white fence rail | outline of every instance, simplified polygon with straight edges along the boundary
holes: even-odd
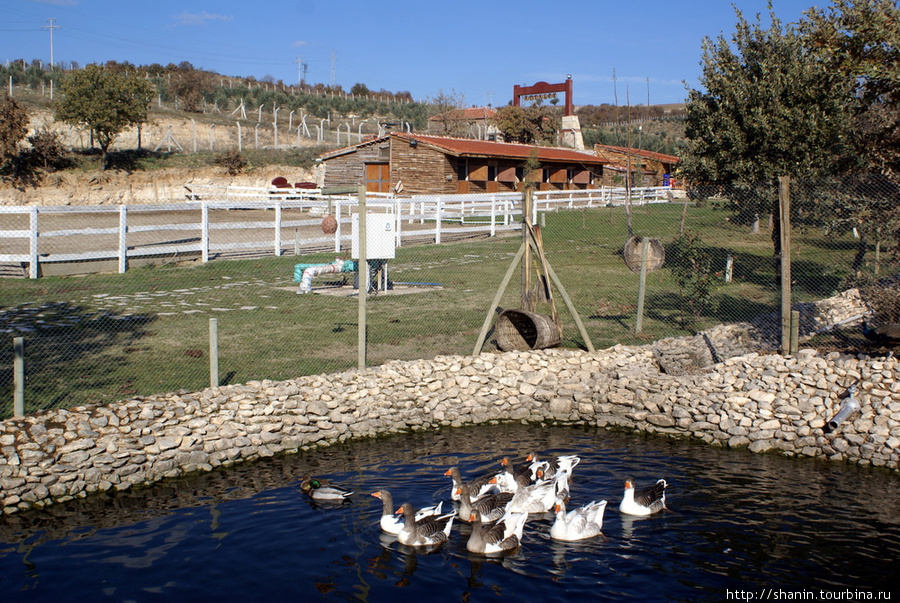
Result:
[[[349,249],[352,235],[349,225],[359,202],[355,195],[323,196],[319,190],[281,189],[194,186],[188,192],[189,201],[169,204],[75,207],[0,207],[0,264],[19,264],[31,279],[41,276],[41,264],[116,260],[120,274],[128,269],[129,260],[152,257],[198,257],[204,262],[229,255],[252,252],[282,255],[289,251],[333,249],[337,253]],[[399,196],[373,195],[366,199],[369,210],[395,214],[396,246],[412,237],[440,244],[444,238],[481,235],[494,236],[499,232],[519,229],[522,193],[498,193],[491,194]],[[535,222],[538,213],[565,209],[625,204],[625,189],[595,189],[578,191],[543,191],[535,193]],[[667,202],[670,194],[669,188],[632,189],[632,204]],[[321,218],[329,213],[337,219],[338,229],[333,235],[321,235]]]

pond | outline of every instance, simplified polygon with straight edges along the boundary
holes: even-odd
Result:
[[[701,444],[584,427],[494,425],[396,435],[343,444],[169,482],[149,488],[60,505],[48,510],[0,519],[0,596],[4,602],[76,600],[111,601],[536,601],[605,600],[717,601],[769,594],[769,599],[808,598],[822,590],[847,599],[849,594],[888,592],[900,553],[900,477],[891,472],[809,459],[793,459],[713,448]],[[547,456],[576,453],[582,460],[573,473],[570,508],[598,499],[609,500],[601,536],[571,544],[549,539],[550,516],[530,516],[520,548],[497,559],[468,554],[465,545],[470,526],[457,521],[448,542],[432,552],[410,550],[379,531],[380,501],[368,494],[385,487],[398,505],[406,500],[420,507],[449,499],[451,481],[443,472],[456,464],[465,478],[499,469],[502,456],[522,460],[532,450]],[[662,477],[668,481],[668,511],[644,519],[618,513],[625,478],[645,486]],[[305,473],[328,478],[357,492],[345,505],[318,505],[300,492],[299,483]]]

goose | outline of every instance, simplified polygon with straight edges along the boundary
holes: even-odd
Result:
[[[582,460],[576,455],[561,455],[552,463],[540,459],[538,453],[534,452],[528,454],[526,460],[530,462],[531,471],[533,476],[539,468],[543,469],[544,477],[548,479],[554,477],[560,471],[567,471],[571,474],[572,469]]]
[[[423,546],[438,545],[446,541],[449,537],[456,511],[440,516],[427,516],[420,520],[416,519],[414,510],[411,504],[407,502],[401,505],[395,513],[403,517],[404,524],[397,535],[397,539],[400,544],[411,546]]]
[[[348,500],[355,492],[338,485],[330,483],[326,480],[305,476],[300,485],[300,489],[314,500],[318,501],[335,502],[340,502]]]
[[[468,518],[472,524],[472,530],[466,545],[467,550],[472,553],[488,555],[500,553],[517,548],[521,544],[524,527],[528,513],[513,513],[507,512],[502,518],[493,523],[484,523],[473,514]]]
[[[512,499],[514,495],[510,492],[488,493],[473,501],[466,490],[462,490],[459,511],[459,516],[460,520],[468,521],[468,518],[473,514],[481,520],[485,522],[498,520],[504,513],[507,505]]]
[[[530,485],[534,483],[532,472],[530,467],[526,467],[515,470],[511,461],[507,458],[503,458],[501,462],[503,470],[494,477],[497,488],[502,492],[514,493],[519,489]]]
[[[629,515],[644,516],[652,514],[662,510],[666,508],[665,499],[665,491],[667,484],[664,479],[659,479],[654,485],[637,490],[631,480],[625,481],[625,487],[624,496],[619,508],[621,512]]]
[[[559,481],[555,479],[551,480],[541,480],[536,483],[520,489],[515,493],[512,499],[507,506],[508,512],[543,513],[553,508],[558,493],[557,488]]]
[[[467,489],[472,500],[477,499],[484,494],[493,489],[493,484],[489,483],[494,476],[492,475],[481,476],[474,478],[468,482],[463,482],[458,467],[453,466],[443,474],[452,478],[453,483],[451,491],[451,499],[459,502],[461,489]]]
[[[582,507],[566,512],[565,501],[559,496],[555,504],[555,520],[550,529],[551,539],[563,541],[575,541],[590,538],[600,534],[602,526],[604,512],[607,505],[607,500],[594,501]]]
[[[397,535],[404,526],[404,520],[393,513],[393,498],[389,491],[383,489],[371,493],[371,496],[378,498],[383,502],[383,509],[380,521],[380,526],[383,531],[389,534]],[[420,520],[428,516],[435,516],[440,515],[443,503],[441,500],[438,504],[420,509],[415,512],[415,519]]]

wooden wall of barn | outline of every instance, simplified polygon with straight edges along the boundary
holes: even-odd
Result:
[[[390,159],[390,142],[386,140],[379,143],[359,148],[352,152],[328,159],[325,163],[324,187],[328,188],[335,187],[354,187],[364,183],[365,179],[365,163],[388,163]]]
[[[393,137],[391,151],[391,178],[394,184],[399,180],[402,181],[404,194],[453,194],[457,193],[456,184],[456,170],[453,157],[420,143],[413,147],[405,140]]]

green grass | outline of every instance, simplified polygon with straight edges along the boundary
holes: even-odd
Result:
[[[220,379],[228,383],[287,378],[356,368],[358,298],[296,294],[297,284],[292,281],[294,263],[331,262],[333,253],[133,269],[126,273],[4,281],[0,287],[0,418],[12,411],[12,337],[24,336],[26,351],[26,410],[109,401],[128,397],[181,390],[197,391],[209,385],[209,318],[218,318]],[[719,323],[747,320],[779,307],[769,231],[754,235],[728,222],[724,212],[690,207],[685,225],[713,249],[722,270],[729,250],[735,255],[734,281],[716,290],[717,305],[694,324],[684,323],[675,282],[666,267],[648,275],[643,333],[633,333],[639,275],[626,268],[620,251],[627,238],[626,217],[622,207],[545,214],[543,235],[546,257],[569,293],[596,348],[601,349],[618,343],[641,344],[664,337],[685,335]],[[393,359],[404,360],[471,353],[491,303],[521,241],[519,235],[467,242],[401,248],[390,265],[393,282],[441,283],[442,288],[409,295],[377,294],[368,298],[368,361],[371,366]],[[811,233],[796,238],[793,265],[795,302],[833,295],[848,269],[854,248],[851,240],[833,240]],[[634,233],[668,242],[677,235],[682,205],[658,205],[633,211]],[[560,296],[556,305],[564,323],[563,346],[583,348],[584,344]],[[520,308],[521,282],[518,270],[501,300],[501,308]],[[313,282],[317,286],[334,278],[325,276]],[[535,311],[550,313],[545,303]]]

